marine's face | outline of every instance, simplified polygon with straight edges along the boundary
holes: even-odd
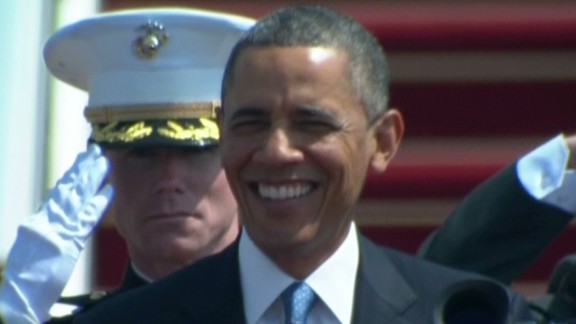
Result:
[[[362,105],[347,77],[347,56],[333,49],[298,47],[249,48],[239,57],[234,69],[232,83],[224,101],[221,124],[223,164],[240,207],[242,219],[252,239],[269,255],[280,254],[288,251],[324,251],[328,253],[337,247],[346,234],[351,222],[351,209],[361,192],[368,167],[377,148],[373,127],[368,124]]]
[[[214,148],[204,151],[170,148],[150,148],[146,149],[132,149],[108,150],[106,154],[111,164],[110,179],[115,191],[111,211],[115,217],[118,230],[125,239],[132,259],[149,277],[161,276],[166,270],[148,271],[148,268],[161,268],[165,264],[172,264],[176,268],[218,251],[233,241],[238,232],[237,207],[222,168],[218,149]]]

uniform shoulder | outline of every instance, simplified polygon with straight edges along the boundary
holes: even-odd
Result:
[[[90,293],[86,294],[71,296],[67,296],[61,297],[58,301],[56,305],[58,306],[62,306],[66,308],[73,308],[70,314],[61,316],[56,316],[50,319],[47,323],[59,324],[68,323],[72,323],[77,314],[81,313],[93,307],[101,302],[111,295],[111,294],[106,291],[102,290],[98,290]]]

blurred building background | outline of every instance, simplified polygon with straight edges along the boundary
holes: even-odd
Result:
[[[448,216],[458,201],[478,184],[538,144],[560,132],[576,132],[576,1],[414,1],[309,1],[328,5],[354,16],[376,35],[388,53],[392,78],[391,104],[404,112],[407,128],[406,139],[395,161],[383,176],[370,175],[358,213],[361,229],[376,241],[413,253],[423,239]],[[11,73],[0,75],[0,108],[6,118],[0,119],[0,174],[2,180],[0,198],[0,264],[4,259],[19,220],[32,212],[43,199],[46,191],[70,164],[77,153],[84,148],[88,128],[82,116],[85,99],[82,93],[68,95],[64,86],[47,77],[40,55],[43,41],[57,27],[95,12],[154,6],[194,7],[238,13],[256,18],[281,5],[302,1],[226,0],[197,1],[189,0],[91,0],[45,1],[37,0],[39,10],[32,13],[15,2],[9,12],[0,7],[0,22],[9,37],[1,47],[20,52],[7,57],[6,50],[0,51],[0,65],[13,68]],[[111,220],[107,220],[95,236],[94,246],[85,258],[79,277],[87,280],[76,289],[110,288],[119,283],[126,263],[125,247],[115,230]],[[517,283],[517,288],[529,295],[541,293],[555,263],[566,254],[576,252],[576,228],[570,226]]]

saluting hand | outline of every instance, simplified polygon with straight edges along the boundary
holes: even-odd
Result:
[[[0,314],[6,323],[39,323],[49,319],[49,310],[58,299],[70,277],[80,254],[87,240],[100,220],[112,197],[113,191],[110,185],[104,183],[108,172],[109,165],[99,146],[91,145],[86,152],[80,153],[71,167],[50,191],[48,199],[41,207],[38,212],[25,219],[19,227],[16,240],[9,253],[0,288]]]

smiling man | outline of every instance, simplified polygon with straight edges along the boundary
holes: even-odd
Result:
[[[348,57],[344,51],[332,48],[296,46],[292,47],[248,48],[238,56],[236,67],[231,73],[230,87],[226,95],[223,123],[223,157],[232,188],[241,202],[243,221],[250,237],[261,250],[292,276],[303,279],[333,254],[350,232],[353,215],[351,210],[362,190],[368,166],[383,171],[397,149],[403,130],[402,118],[396,110],[383,111],[367,117],[361,99],[348,79]]]
[[[388,107],[388,75],[386,58],[377,40],[354,20],[323,7],[297,6],[278,10],[261,20],[236,44],[228,61],[222,88],[223,105],[220,120],[222,161],[233,192],[237,200],[244,228],[239,241],[218,254],[203,260],[151,285],[112,299],[80,317],[79,323],[123,322],[154,323],[284,323],[431,323],[437,305],[444,299],[444,290],[471,280],[489,281],[480,276],[443,267],[372,243],[359,234],[355,225],[353,209],[361,192],[368,169],[383,173],[398,149],[404,128],[401,113]],[[497,286],[504,297],[503,307],[506,318],[528,319],[527,310],[521,297]],[[465,308],[462,315],[473,316]]]

